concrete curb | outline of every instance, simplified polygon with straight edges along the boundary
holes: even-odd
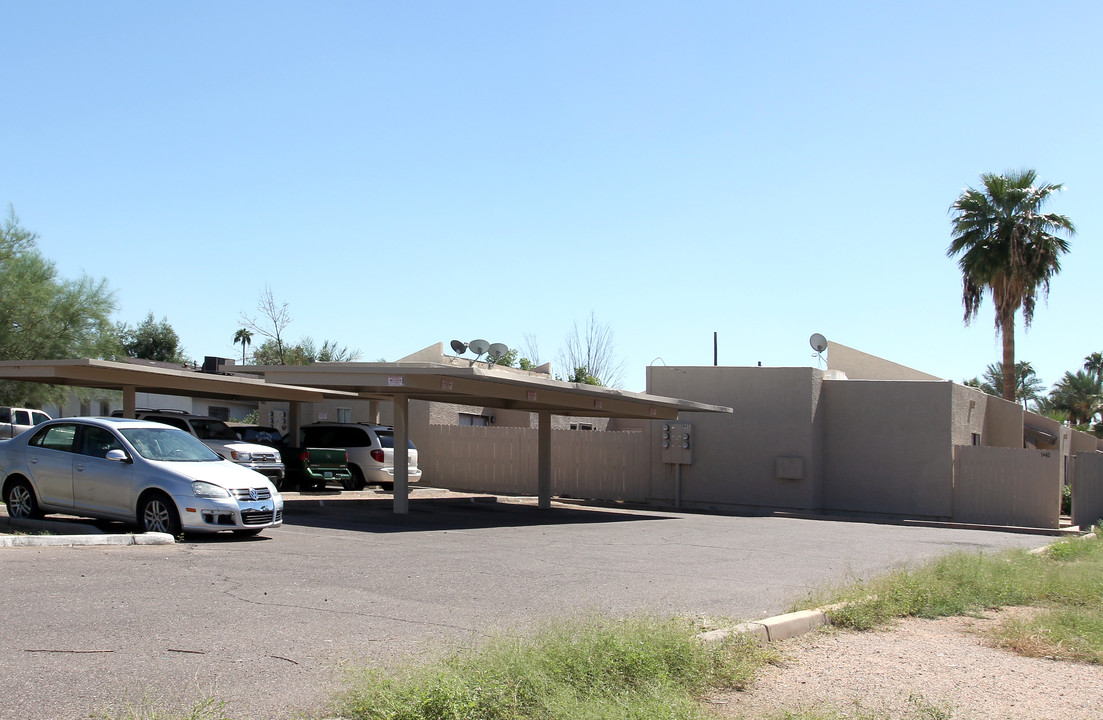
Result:
[[[170,545],[175,543],[173,536],[166,533],[145,533],[143,534],[100,534],[78,535],[16,535],[0,537],[0,547],[48,547],[103,546],[160,545]]]
[[[750,638],[759,644],[764,644],[797,637],[830,624],[828,615],[829,609],[818,609],[793,612],[756,621],[746,622],[736,626],[698,634],[698,639],[709,643],[721,641],[733,635],[738,635]]]
[[[812,610],[800,611],[743,623],[730,628],[726,628],[700,633],[696,637],[703,642],[719,642],[733,635],[740,635],[751,639],[760,644],[793,638],[831,624],[830,613],[842,609],[847,603],[839,603]],[[1032,554],[1046,554],[1052,546],[1048,544],[1028,551]],[[1078,537],[1082,539],[1097,539],[1096,533],[1092,532]]]

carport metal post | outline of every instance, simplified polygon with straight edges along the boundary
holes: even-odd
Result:
[[[552,484],[551,463],[551,410],[539,410],[538,415],[538,509],[551,509],[551,488]]]
[[[394,468],[393,513],[398,514],[408,514],[409,508],[409,453],[408,449],[409,441],[409,397],[403,394],[396,394],[393,399],[394,413]]]

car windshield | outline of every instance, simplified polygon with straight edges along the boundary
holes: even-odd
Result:
[[[215,453],[188,433],[174,428],[124,428],[119,431],[123,436],[143,458],[156,461],[177,462],[217,462],[222,459]]]
[[[221,420],[209,419],[191,419],[191,424],[197,437],[202,440],[228,440],[233,441],[238,439],[237,435]]]

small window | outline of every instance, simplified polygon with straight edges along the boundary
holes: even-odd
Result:
[[[570,430],[593,430],[593,426],[592,423],[587,423],[580,422],[576,423],[570,423]]]
[[[489,417],[481,415],[477,415],[466,413],[458,413],[458,425],[463,426],[486,427],[490,425]]]
[[[972,433],[972,442],[973,446],[981,446],[981,435],[978,433]]]
[[[352,422],[351,417],[351,408],[337,408],[337,422],[347,423]]]
[[[81,416],[91,416],[91,404],[86,401],[80,402],[79,413],[77,413]]]
[[[207,411],[209,416],[224,422],[229,421],[230,417],[230,411],[228,407],[209,406]]]

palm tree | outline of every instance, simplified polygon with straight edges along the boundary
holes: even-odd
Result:
[[[1074,373],[1066,372],[1063,378],[1057,382],[1051,395],[1054,408],[1066,411],[1069,415],[1070,422],[1074,425],[1081,425],[1091,422],[1093,418],[1103,410],[1103,382],[1091,372],[1081,370]]]
[[[242,364],[245,365],[246,352],[246,348],[251,344],[252,332],[245,328],[241,328],[236,331],[233,340],[234,344],[242,343]]]
[[[1021,307],[1025,326],[1031,325],[1037,295],[1048,296],[1050,279],[1060,271],[1060,255],[1069,252],[1070,241],[1060,235],[1074,236],[1074,224],[1066,216],[1041,212],[1050,195],[1064,188],[1058,184],[1035,185],[1036,172],[1028,169],[1004,174],[982,174],[983,191],[968,187],[952,205],[952,241],[947,251],[948,258],[960,255],[957,261],[963,277],[964,320],[966,325],[977,316],[986,291],[990,292],[995,306],[995,328],[1002,334],[1003,354],[1003,398],[1013,401],[1016,384],[1014,375],[1015,361],[1014,329],[1016,314]]]
[[[1042,397],[1041,392],[1046,385],[1037,375],[1030,362],[1022,361],[1016,363],[1014,373],[1015,382],[1014,391],[1014,399],[1022,403],[1025,410],[1028,405],[1028,401]],[[983,374],[983,380],[976,378],[966,381],[965,385],[974,387],[990,395],[1003,398],[1004,375],[1001,363],[989,364]]]
[[[1085,357],[1084,369],[1093,374],[1097,377],[1103,379],[1103,353],[1098,352],[1094,352]]]

